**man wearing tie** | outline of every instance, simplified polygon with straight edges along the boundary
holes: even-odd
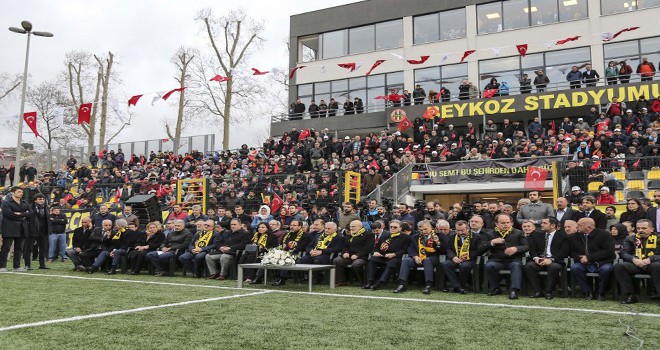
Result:
[[[660,232],[660,190],[655,190],[653,196],[653,200],[656,204],[656,207],[648,209],[647,213],[647,217],[651,222],[652,226],[656,232]]]
[[[429,220],[422,220],[418,224],[419,233],[412,236],[410,245],[408,248],[408,257],[402,259],[399,275],[399,286],[392,292],[397,293],[405,292],[407,288],[408,278],[411,270],[419,265],[423,267],[425,282],[425,287],[422,294],[430,294],[434,278],[434,270],[439,264],[440,247],[443,246],[440,239],[442,238],[444,242],[444,237],[438,236],[434,231],[433,226]]]
[[[447,243],[446,251],[447,259],[443,261],[442,266],[444,273],[451,285],[451,289],[445,287],[444,292],[451,291],[457,293],[463,294],[467,293],[465,286],[476,263],[477,256],[480,255],[479,247],[481,238],[487,235],[468,228],[468,224],[464,221],[458,221],[455,226],[455,233],[449,236]],[[459,269],[458,278],[455,271],[457,267]],[[476,217],[474,216],[471,221]]]
[[[558,219],[551,217],[542,219],[541,228],[542,232],[534,232],[528,239],[530,248],[529,253],[531,259],[527,263],[524,267],[525,274],[532,287],[533,291],[532,298],[538,298],[542,296],[541,288],[538,273],[540,271],[547,270],[547,275],[545,293],[545,299],[553,299],[553,292],[559,278],[561,270],[565,268],[564,263],[564,259],[569,255],[569,246],[567,237],[564,232],[557,230],[559,223]]]
[[[577,212],[568,206],[568,200],[564,197],[558,197],[556,201],[556,217],[560,224],[557,228],[561,228],[566,220],[570,220],[573,215]]]
[[[620,257],[625,261],[617,263],[614,267],[614,274],[621,288],[623,300],[620,302],[623,304],[633,304],[638,302],[638,296],[634,294],[633,276],[636,274],[650,274],[656,290],[660,294],[660,261],[660,245],[658,245],[658,234],[653,230],[652,221],[645,219],[637,220],[636,227],[637,234],[627,236],[623,243],[624,248],[620,252]],[[653,299],[660,299],[660,295],[656,295]]]
[[[589,195],[582,198],[582,204],[583,212],[578,212],[571,218],[574,220],[580,222],[577,220],[584,218],[589,218],[593,219],[596,228],[603,230],[607,230],[607,216],[602,212],[595,208],[597,202],[595,197]]]
[[[583,218],[579,220],[577,225],[578,233],[573,235],[570,242],[570,256],[575,260],[571,267],[571,272],[575,277],[586,300],[594,300],[591,284],[587,282],[587,278],[586,274],[590,272],[599,274],[599,281],[598,300],[602,301],[606,299],[605,292],[608,286],[609,279],[613,269],[613,262],[615,255],[614,241],[610,233],[605,230],[596,228],[594,220],[590,218]]]

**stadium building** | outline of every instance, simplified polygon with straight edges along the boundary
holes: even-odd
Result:
[[[412,121],[422,116],[429,106],[428,91],[449,90],[437,105],[445,123],[460,128],[471,122],[483,134],[483,125],[489,118],[499,125],[505,118],[520,122],[526,127],[537,116],[544,126],[567,117],[585,116],[593,105],[602,109],[614,96],[623,101],[636,101],[640,95],[655,99],[660,93],[657,82],[642,80],[635,70],[644,57],[656,66],[660,58],[660,39],[658,35],[659,1],[600,0],[418,1],[374,0],[349,4],[291,16],[289,68],[299,67],[291,76],[289,90],[290,103],[299,98],[306,108],[300,119],[289,116],[272,117],[271,136],[279,136],[295,127],[299,130],[310,128],[321,129],[328,128],[340,135],[363,135],[389,128],[394,131],[402,114]],[[610,61],[625,62],[633,68],[630,82],[608,85],[604,74]],[[426,92],[421,105],[395,105],[381,97],[393,93],[402,94],[405,89],[413,95],[417,84]],[[583,72],[588,64],[601,76],[588,86],[583,82],[578,89],[567,81],[567,74],[575,65]],[[315,118],[306,110],[312,101],[328,103],[333,98],[339,103],[335,117]],[[492,78],[509,83],[508,95],[483,98],[485,88]],[[524,73],[533,81],[541,69],[550,80],[541,92],[532,82],[530,92],[519,84]],[[363,101],[365,113],[344,115],[342,104],[357,97]],[[462,100],[458,88],[466,80],[472,82],[478,91]],[[440,186],[424,186],[426,193],[438,192]],[[506,191],[521,187],[518,183],[497,188]],[[450,190],[463,193],[467,188],[453,186]]]

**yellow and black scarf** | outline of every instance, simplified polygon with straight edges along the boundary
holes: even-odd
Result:
[[[112,237],[112,240],[120,240],[122,235],[126,230],[125,228],[119,228]]]
[[[657,246],[657,238],[658,238],[656,234],[652,234],[647,237],[646,242],[642,248],[642,239],[639,234],[636,234],[635,244],[636,242],[635,256],[640,259],[644,259],[654,255],[655,254],[655,250]]]
[[[213,230],[209,231],[208,231],[199,237],[195,244],[195,248],[197,249],[201,249],[205,247],[210,243],[212,236],[214,232]]]
[[[380,251],[384,252],[388,251],[390,243],[392,239],[397,237],[402,233],[398,232],[400,233],[392,233],[380,246]]]
[[[331,235],[327,235],[323,234],[323,237],[319,237],[316,247],[316,250],[322,250],[327,249],[330,244],[332,241],[337,235],[337,233],[336,232]]]
[[[351,231],[350,236],[349,243],[352,243],[353,239],[360,236],[361,235],[366,232],[365,228],[363,227],[355,233],[352,233]]]
[[[300,229],[296,234],[292,231],[288,232],[284,237],[283,241],[282,241],[285,246],[286,244],[285,248],[292,250],[296,248],[299,241],[303,235],[304,233],[303,229]],[[294,234],[295,234],[297,235],[293,241],[288,241],[289,237]]]
[[[502,238],[506,238],[506,236],[512,232],[513,228],[510,228],[510,229],[506,231],[502,231],[498,228],[496,226],[495,231],[495,232],[499,234],[501,237]]]
[[[266,248],[266,246],[268,238],[268,234],[267,232],[260,235],[260,233],[259,232],[255,232],[251,242],[252,244],[256,244],[258,245],[260,250],[262,250]]]
[[[432,253],[436,252],[436,250],[433,246],[434,241],[433,240],[435,234],[432,234],[425,238],[424,236],[420,234],[418,238],[418,254],[419,258],[423,261],[426,257],[428,253]]]
[[[463,242],[459,248],[459,241],[461,240],[461,236],[458,234],[456,234],[454,242],[454,246],[455,250],[456,253],[459,258],[464,260],[468,260],[470,259],[469,252],[470,248],[470,244],[472,237],[472,233],[469,233],[467,237],[466,236]]]

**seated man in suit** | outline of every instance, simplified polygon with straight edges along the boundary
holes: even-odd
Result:
[[[578,233],[574,234],[570,240],[570,255],[574,261],[571,267],[571,272],[575,277],[578,282],[586,300],[594,300],[591,284],[587,280],[587,272],[599,273],[599,281],[598,300],[606,300],[605,293],[607,289],[610,276],[613,270],[613,261],[615,257],[615,253],[614,240],[609,232],[597,228],[593,219],[588,217],[579,219],[577,225]]]
[[[91,217],[85,217],[81,219],[81,226],[74,230],[72,238],[72,245],[71,249],[67,250],[66,253],[74,265],[74,270],[81,271],[85,271],[83,263],[84,249],[89,246],[88,238],[93,232]],[[96,256],[90,259],[90,260],[96,257]]]
[[[454,291],[452,292],[463,294],[467,293],[465,288],[476,262],[477,256],[480,256],[480,239],[486,236],[485,232],[478,233],[468,228],[467,222],[461,220],[455,223],[455,233],[449,236],[446,248],[446,255],[447,259],[442,263],[443,270],[451,285],[451,289],[445,287],[444,292]],[[457,267],[459,269],[458,278],[455,271]],[[483,219],[479,219],[483,224]],[[477,217],[476,215],[471,220]]]
[[[565,269],[564,259],[569,255],[569,243],[566,235],[563,231],[558,230],[559,220],[553,217],[542,219],[541,228],[542,232],[536,232],[528,237],[530,259],[524,267],[525,274],[533,289],[533,293],[532,298],[538,298],[542,296],[538,273],[540,271],[547,270],[547,275],[545,293],[545,299],[553,299],[553,293],[562,269]]]
[[[282,250],[291,252],[295,256],[307,251],[306,250],[308,245],[312,244],[312,238],[310,234],[305,232],[303,228],[302,221],[298,219],[293,219],[289,225],[290,231],[283,236],[282,243]],[[277,286],[284,285],[288,276],[288,271],[281,271],[277,279],[271,285]]]
[[[502,292],[499,286],[499,270],[506,269],[510,270],[511,284],[509,299],[517,299],[522,285],[522,258],[529,248],[527,240],[522,231],[513,228],[513,220],[509,215],[503,214],[498,214],[495,218],[496,226],[494,232],[488,235],[481,243],[482,246],[480,250],[485,251],[490,250],[490,257],[484,267],[485,275],[489,282],[490,288],[488,295],[491,296],[501,294]]]
[[[336,271],[336,280],[337,286],[347,286],[345,268],[350,265],[353,273],[359,281],[364,280],[363,276],[369,253],[373,250],[374,242],[377,238],[372,234],[367,233],[361,221],[355,220],[349,223],[349,231],[344,237],[342,252],[341,256],[336,257],[333,261]],[[380,223],[372,223],[372,230],[377,231],[373,228],[377,225],[380,230]]]
[[[240,219],[232,219],[230,223],[230,232],[224,235],[219,244],[216,252],[220,254],[207,254],[205,258],[210,275],[209,279],[225,280],[229,275],[229,269],[236,259],[237,250],[245,250],[246,245],[250,243],[252,236],[249,232],[244,229]],[[220,262],[220,269],[218,269],[217,263]]]
[[[318,264],[327,265],[331,263],[331,255],[340,252],[342,248],[342,238],[337,231],[337,224],[333,222],[324,223],[324,232],[315,238],[312,244],[313,248],[300,259],[297,263],[304,264]]]
[[[422,220],[417,225],[420,232],[412,236],[410,245],[408,248],[408,257],[403,258],[399,274],[399,285],[394,291],[394,293],[400,293],[406,291],[410,270],[418,266],[423,266],[424,270],[425,285],[422,294],[430,294],[433,283],[435,269],[439,264],[439,251],[441,244],[440,237],[434,231],[432,223],[428,220]],[[445,239],[444,234],[442,239]]]
[[[402,222],[398,220],[392,220],[390,223],[390,234],[386,236],[382,234],[372,252],[368,267],[368,282],[364,289],[376,290],[387,281],[392,269],[398,269],[401,262],[402,257],[405,253],[410,243],[410,237],[402,233]],[[380,276],[376,276],[378,266],[385,268]]]
[[[145,258],[148,253],[157,250],[165,240],[165,236],[161,229],[161,224],[157,221],[149,223],[146,227],[146,232],[141,232],[138,237],[134,247],[127,255],[128,261],[130,265],[129,275],[138,275],[142,267]]]
[[[221,235],[214,230],[214,221],[206,219],[197,221],[197,230],[192,239],[185,253],[178,257],[179,260],[186,271],[192,272],[193,278],[200,278],[201,276],[200,268],[204,266],[206,256],[209,251],[216,248],[220,240]]]
[[[654,208],[652,207],[648,209],[647,214],[647,219],[651,220],[652,227],[655,232],[660,232],[660,190],[653,191],[653,200],[657,206]],[[660,291],[657,292],[660,293]]]
[[[623,261],[614,265],[614,274],[621,288],[623,300],[620,302],[623,304],[633,304],[638,302],[638,296],[634,293],[633,276],[636,274],[650,274],[657,294],[653,299],[660,299],[660,245],[658,245],[658,234],[654,231],[651,220],[646,219],[637,220],[636,227],[636,234],[627,236],[624,241],[624,248],[619,252],[620,256]]]

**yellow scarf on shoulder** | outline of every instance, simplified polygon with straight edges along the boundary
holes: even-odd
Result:
[[[510,229],[506,231],[502,231],[498,228],[495,228],[495,232],[499,234],[501,237],[502,238],[506,238],[506,236],[512,232],[513,228],[510,228]]]
[[[113,235],[112,240],[117,240],[121,239],[122,234],[127,230],[124,228],[120,228],[122,229],[117,230],[115,234]]]
[[[208,231],[199,237],[195,244],[195,248],[200,249],[204,248],[205,247],[210,243],[213,233],[212,229],[211,231]]]
[[[418,255],[419,257],[422,261],[426,259],[427,255],[427,253],[432,253],[436,252],[436,250],[433,246],[434,241],[433,240],[435,233],[433,233],[423,240],[424,236],[420,234],[418,238]]]
[[[470,248],[470,244],[472,237],[472,233],[469,233],[468,235],[463,242],[459,249],[458,244],[458,243],[461,238],[460,235],[456,234],[454,241],[454,247],[458,257],[461,259],[465,260],[469,260],[470,258],[469,252]]]
[[[251,242],[258,245],[261,250],[265,249],[266,247],[267,242],[268,238],[268,234],[267,232],[260,235],[259,232],[255,232]]]
[[[640,259],[644,259],[654,255],[655,254],[655,250],[657,246],[657,240],[658,236],[655,234],[651,234],[646,240],[643,248],[642,245],[642,239],[639,234],[636,234],[635,244],[636,242],[635,256]]]
[[[355,233],[350,233],[351,238],[349,239],[349,243],[352,243],[352,240],[357,237],[358,237],[364,233],[365,232],[366,232],[365,228],[362,228]]]
[[[387,252],[389,248],[389,245],[392,239],[397,237],[402,234],[400,232],[398,233],[390,234],[390,235],[380,246],[380,251],[383,252]]]
[[[323,239],[319,238],[318,242],[316,246],[316,250],[322,250],[327,249],[330,244],[335,237],[337,236],[337,232],[336,232],[331,235],[327,235],[323,234]]]

